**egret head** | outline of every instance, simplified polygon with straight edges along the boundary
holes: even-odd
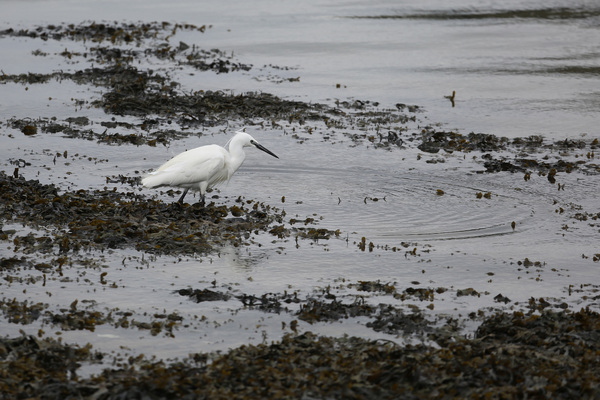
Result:
[[[244,147],[254,147],[261,150],[274,157],[279,159],[279,157],[256,141],[251,135],[246,133],[242,131],[238,131],[236,134],[235,139],[237,141]]]

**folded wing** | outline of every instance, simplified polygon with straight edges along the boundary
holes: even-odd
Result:
[[[164,164],[155,171],[148,174],[142,179],[142,184],[147,187],[171,186],[198,189],[205,189],[212,186],[229,179],[228,169],[226,165],[227,152],[219,146],[213,145],[196,148],[180,154],[170,160]]]

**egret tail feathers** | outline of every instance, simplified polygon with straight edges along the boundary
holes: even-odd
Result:
[[[152,174],[147,174],[141,181],[143,186],[149,188],[153,188],[158,186],[162,186],[163,182],[162,178],[156,175]]]

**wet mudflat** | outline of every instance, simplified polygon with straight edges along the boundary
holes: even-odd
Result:
[[[3,73],[0,82],[13,93],[42,91],[49,104],[59,97],[61,113],[45,116],[35,112],[2,117],[1,123],[5,159],[0,179],[2,325],[6,328],[1,350],[4,396],[59,398],[158,398],[329,397],[340,398],[523,397],[594,397],[598,373],[598,287],[593,280],[600,256],[596,246],[600,214],[596,202],[598,137],[575,133],[571,139],[550,139],[536,134],[510,138],[484,133],[461,133],[427,122],[421,106],[400,102],[381,104],[375,99],[344,98],[331,103],[285,99],[270,93],[190,89],[178,80],[191,73],[201,80],[225,75],[250,74],[257,67],[220,49],[202,49],[202,37],[212,26],[186,24],[86,22],[9,28],[0,31],[1,41],[25,40],[32,48],[30,57],[49,61],[48,71]],[[234,126],[261,133],[261,141],[289,160],[284,166],[251,157],[230,186],[210,193],[204,208],[194,203],[177,205],[178,190],[141,191],[139,176],[168,158],[170,151],[209,142],[227,142]],[[295,82],[286,66],[268,66],[270,82]],[[356,161],[345,169],[340,156]],[[66,62],[67,69],[54,68],[57,59]],[[193,41],[174,40],[193,33]],[[355,180],[360,172],[371,179]]]

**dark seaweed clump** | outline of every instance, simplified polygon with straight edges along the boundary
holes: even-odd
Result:
[[[15,36],[48,41],[73,41],[83,45],[83,51],[66,51],[56,54],[64,57],[73,68],[73,72],[53,71],[42,73],[0,74],[0,83],[13,82],[25,85],[43,84],[51,80],[69,80],[82,85],[90,85],[102,88],[101,98],[91,100],[74,100],[76,108],[97,107],[115,116],[134,116],[143,119],[139,124],[119,121],[114,117],[112,122],[102,122],[103,126],[113,131],[101,133],[67,121],[39,119],[10,120],[6,124],[28,135],[60,132],[69,137],[77,137],[112,144],[156,145],[196,133],[186,130],[192,127],[209,127],[227,125],[233,120],[247,126],[258,124],[280,129],[284,123],[294,124],[312,134],[314,128],[307,126],[307,122],[316,122],[329,128],[339,130],[357,142],[366,141],[380,147],[398,146],[403,143],[397,132],[401,129],[398,125],[415,120],[415,116],[404,114],[406,109],[411,115],[419,111],[418,107],[398,103],[394,109],[379,108],[379,103],[359,100],[338,102],[336,107],[279,98],[271,94],[262,92],[234,93],[230,91],[210,91],[202,88],[182,89],[181,84],[171,77],[170,69],[142,69],[139,61],[149,61],[152,66],[157,59],[164,60],[179,68],[191,68],[196,72],[212,72],[218,74],[252,70],[254,66],[237,61],[231,53],[216,49],[205,49],[195,43],[174,42],[173,35],[179,31],[203,32],[211,27],[159,22],[134,24],[85,22],[80,24],[38,26],[31,29],[6,29],[0,32],[0,36]],[[344,129],[350,126],[356,126],[367,131],[376,126],[388,127],[390,131],[383,140],[377,141],[376,136],[368,133],[357,135],[346,133]],[[79,61],[93,62],[94,67],[76,68]],[[270,66],[275,74],[288,67]],[[168,127],[174,121],[183,129],[178,130]],[[38,49],[32,54],[42,57],[48,55]],[[136,133],[122,133],[121,129],[135,129]],[[122,44],[135,44],[135,47],[124,49]],[[283,78],[274,78],[278,81],[289,81]]]
[[[485,320],[472,339],[458,338],[438,348],[424,344],[399,346],[389,341],[374,341],[351,337],[338,338],[320,337],[310,333],[285,335],[280,342],[257,345],[245,345],[222,354],[191,354],[189,359],[169,364],[131,357],[128,365],[117,369],[106,369],[99,375],[89,378],[78,378],[77,370],[81,362],[95,362],[102,359],[102,354],[92,352],[89,347],[80,348],[62,344],[50,339],[38,340],[30,336],[0,340],[0,365],[3,371],[2,398],[37,397],[56,399],[89,397],[101,400],[123,398],[237,399],[248,398],[312,398],[391,399],[470,398],[477,399],[500,398],[508,399],[537,398],[567,399],[596,397],[600,373],[598,358],[600,338],[600,314],[586,309],[578,312],[545,312],[540,315],[532,315],[500,313]]]
[[[571,173],[577,169],[589,173],[600,173],[600,166],[594,162],[599,145],[598,139],[582,140],[561,140],[546,144],[542,136],[534,135],[524,138],[510,139],[489,134],[477,133],[471,133],[464,135],[457,132],[436,130],[430,127],[424,129],[418,134],[413,134],[412,141],[416,138],[422,142],[416,147],[422,151],[434,154],[443,149],[446,153],[479,151],[485,153],[481,156],[486,172],[492,173],[503,172],[519,172],[525,174],[525,180],[529,179],[530,174],[535,171],[544,176],[552,183],[556,182],[554,176],[559,172]],[[555,160],[549,160],[547,156],[542,159],[537,159],[528,153],[536,153],[541,151],[556,152]],[[520,152],[516,156],[494,155],[507,150],[512,150]],[[567,157],[575,155],[576,160]]]
[[[34,227],[46,226],[57,227],[53,235],[37,236],[33,234],[12,238],[16,249],[23,248],[25,252],[37,251],[43,253],[57,251],[62,254],[83,249],[105,249],[130,247],[147,252],[161,254],[195,254],[209,252],[214,244],[229,243],[238,246],[248,242],[250,233],[256,231],[268,231],[270,223],[282,221],[284,215],[270,206],[240,199],[232,206],[219,206],[211,203],[204,207],[199,204],[186,205],[150,200],[133,192],[121,193],[114,190],[89,191],[83,190],[60,193],[56,186],[42,184],[34,180],[26,180],[19,176],[9,176],[0,171],[0,220],[21,223]]]

